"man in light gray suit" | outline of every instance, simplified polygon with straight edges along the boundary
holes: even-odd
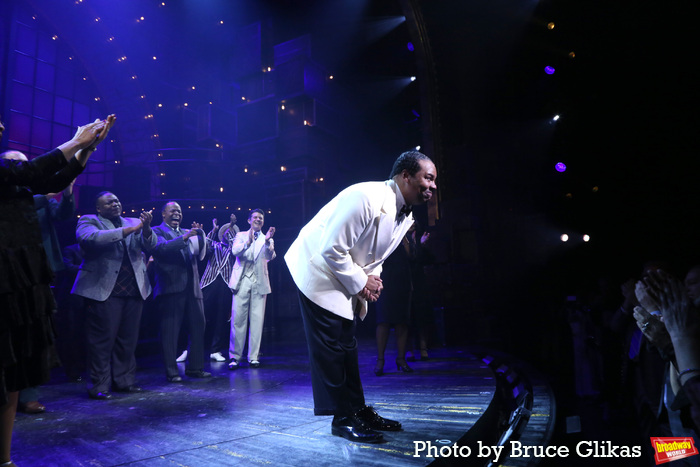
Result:
[[[275,232],[275,227],[270,227],[266,235],[261,235],[261,230],[264,224],[264,212],[259,209],[253,209],[249,215],[248,222],[251,227],[248,231],[238,233],[234,238],[231,248],[231,255],[237,256],[233,269],[229,286],[234,292],[229,353],[232,359],[228,368],[232,370],[238,368],[245,344],[247,327],[250,319],[250,328],[248,340],[248,360],[251,367],[256,368],[260,366],[259,355],[267,295],[271,292],[267,263],[275,257],[273,236]]]
[[[135,385],[135,351],[137,343],[143,303],[152,290],[146,271],[145,253],[156,246],[157,240],[151,229],[152,212],[142,212],[139,219],[121,217],[122,207],[117,196],[110,192],[103,192],[98,195],[96,206],[98,215],[83,215],[77,223],[76,237],[85,255],[71,292],[85,298],[86,326],[92,388],[88,391],[90,398],[102,400],[111,398],[110,385],[118,392],[140,392],[141,388]]]

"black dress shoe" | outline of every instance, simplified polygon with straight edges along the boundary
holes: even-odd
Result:
[[[168,376],[167,378],[168,382],[175,383],[183,382],[182,381],[182,377],[178,375],[174,376]]]
[[[362,420],[355,416],[343,417],[339,417],[335,416],[333,420],[332,425],[332,433],[333,435],[342,437],[355,442],[376,443],[383,441],[383,435],[380,433],[369,428]]]
[[[188,376],[195,378],[208,378],[212,376],[210,372],[208,372],[201,370],[189,370],[184,373]]]
[[[401,423],[397,421],[387,419],[382,417],[370,406],[366,406],[355,412],[355,416],[363,422],[370,428],[374,430],[389,431],[400,431],[402,428]]]
[[[138,393],[143,391],[144,390],[140,387],[135,385],[128,385],[130,386],[122,387],[116,387],[115,386],[114,391],[118,392],[127,393]]]
[[[113,396],[108,392],[95,392],[89,391],[88,393],[90,398],[92,399],[99,400],[107,400],[112,399]]]

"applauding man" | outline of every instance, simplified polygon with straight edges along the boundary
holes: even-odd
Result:
[[[253,209],[250,214],[248,220],[250,227],[249,231],[239,232],[234,238],[230,253],[236,257],[229,286],[234,291],[233,308],[229,354],[232,359],[228,366],[232,370],[237,369],[244,350],[249,319],[250,321],[248,343],[248,360],[251,367],[256,368],[260,366],[259,357],[259,352],[264,319],[266,299],[271,290],[267,263],[275,257],[273,236],[275,232],[275,227],[270,227],[266,235],[262,235],[261,230],[264,224],[264,212],[259,209]]]
[[[191,229],[181,229],[182,213],[181,206],[176,202],[170,201],[162,209],[163,223],[153,229],[158,238],[158,243],[153,252],[156,267],[155,274],[156,285],[154,295],[158,301],[161,317],[161,337],[162,349],[166,370],[166,376],[169,382],[181,382],[176,360],[178,335],[184,318],[188,318],[190,338],[186,375],[196,378],[209,378],[212,374],[203,370],[204,360],[204,340],[205,318],[203,306],[203,296],[199,284],[200,280],[196,258],[206,249],[205,238],[200,224],[194,222]]]
[[[90,352],[89,368],[92,385],[88,395],[94,399],[111,399],[110,384],[116,392],[138,392],[142,390],[135,383],[135,350],[137,345],[143,302],[150,294],[152,289],[146,272],[145,253],[156,246],[156,238],[151,229],[152,212],[142,212],[139,219],[121,217],[122,207],[116,195],[110,192],[103,192],[98,195],[96,203],[97,215],[83,215],[77,223],[76,235],[85,256],[77,276],[72,292],[85,298],[87,341]]]

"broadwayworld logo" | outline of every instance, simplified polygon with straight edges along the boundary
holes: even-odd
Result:
[[[698,450],[694,445],[693,438],[671,437],[651,437],[650,440],[655,452],[655,459],[656,465],[669,462],[680,459],[686,458],[698,454]]]

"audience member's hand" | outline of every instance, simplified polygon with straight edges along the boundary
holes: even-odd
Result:
[[[661,307],[656,296],[652,294],[654,294],[654,290],[649,290],[646,284],[642,279],[636,283],[635,288],[635,295],[639,303],[643,308],[649,312],[660,311]]]
[[[672,337],[673,336],[696,334],[700,329],[700,313],[688,296],[683,284],[679,280],[660,270],[649,273],[645,281],[649,294],[655,297],[660,304],[665,325]]]
[[[672,345],[670,335],[661,319],[657,316],[653,315],[642,306],[635,306],[633,315],[639,328],[654,346],[664,351],[668,351]]]

